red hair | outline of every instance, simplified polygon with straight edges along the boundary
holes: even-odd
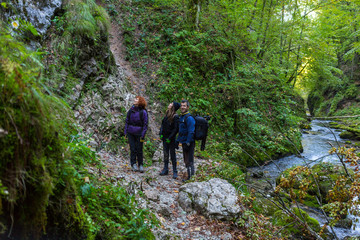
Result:
[[[146,108],[147,104],[146,99],[145,101],[144,97],[138,96],[135,97],[138,98],[138,106],[144,109]]]

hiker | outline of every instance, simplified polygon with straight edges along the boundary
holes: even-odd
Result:
[[[194,156],[195,142],[194,138],[195,128],[195,119],[190,115],[189,110],[188,112],[190,106],[188,101],[186,100],[182,100],[180,109],[181,111],[181,115],[179,119],[179,132],[177,140],[177,144],[180,143],[182,144],[184,162],[187,169],[188,176],[186,180],[185,181],[190,179],[194,174],[195,171],[194,166]]]
[[[163,144],[164,163],[164,167],[160,173],[161,176],[168,175],[169,153],[171,158],[173,170],[173,179],[177,179],[177,162],[176,158],[175,145],[176,135],[178,131],[178,122],[179,116],[175,113],[180,107],[180,103],[174,101],[168,105],[165,117],[163,118],[159,134]]]
[[[147,104],[144,98],[140,96],[136,96],[134,100],[133,105],[128,112],[125,123],[125,129],[124,131],[125,135],[128,139],[130,147],[130,163],[133,171],[139,171],[142,173],[144,172],[143,163],[143,144],[148,125],[148,115],[146,109]]]

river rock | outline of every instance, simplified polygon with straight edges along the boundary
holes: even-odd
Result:
[[[360,237],[354,236],[347,236],[342,240],[360,240]]]
[[[238,204],[238,198],[236,190],[232,185],[225,180],[217,178],[215,178],[205,182],[195,182],[186,184],[180,187],[179,198],[179,204],[185,211],[189,212],[195,210],[206,216],[210,218],[214,218],[218,219],[229,220],[237,216],[241,212],[241,208]]]
[[[335,227],[343,228],[347,229],[351,229],[353,223],[351,219],[347,218],[343,219],[340,219],[335,225]]]

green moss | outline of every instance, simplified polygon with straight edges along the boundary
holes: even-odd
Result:
[[[295,220],[291,217],[285,214],[281,211],[280,210],[276,212],[275,213],[273,217],[273,223],[279,226],[285,227],[285,231],[292,235],[293,237],[298,238],[304,239],[304,236],[307,231],[307,229],[300,223]],[[320,226],[319,222],[315,219],[311,217],[304,211],[300,209],[296,208],[292,208],[293,211],[295,215],[299,217],[302,221],[306,222],[313,231],[319,232],[320,230]]]
[[[312,173],[312,175],[302,174],[298,174],[296,179],[292,186],[294,193],[299,197],[300,186],[302,182],[310,182],[309,186],[307,190],[307,194],[301,200],[304,205],[311,207],[320,207],[317,198],[320,198],[323,204],[327,203],[327,196],[329,191],[332,190],[334,184],[339,177],[346,174],[344,169],[340,166],[329,163],[321,163],[313,166],[310,170]],[[281,177],[288,178],[289,176],[289,172],[297,167],[293,167],[284,171],[276,180],[276,183],[279,184]],[[349,169],[350,174],[353,174],[353,170]]]

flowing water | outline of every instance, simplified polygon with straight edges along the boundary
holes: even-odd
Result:
[[[299,156],[294,155],[282,158],[262,167],[250,168],[249,171],[254,172],[263,171],[270,181],[275,186],[275,178],[280,175],[280,173],[290,167],[309,164],[310,166],[321,162],[330,162],[336,164],[340,164],[339,160],[335,154],[331,155],[328,153],[332,146],[337,147],[344,144],[345,141],[338,136],[341,131],[329,128],[328,121],[313,120],[311,124],[311,130],[303,134],[302,137],[303,153]],[[338,228],[334,228],[336,234],[339,239],[343,239],[347,236],[360,236],[360,223],[355,225],[355,219],[360,220],[356,217],[349,214],[348,218],[353,219],[353,227],[350,229]],[[319,214],[313,212],[308,215],[318,220],[321,225],[325,225],[326,220]]]

